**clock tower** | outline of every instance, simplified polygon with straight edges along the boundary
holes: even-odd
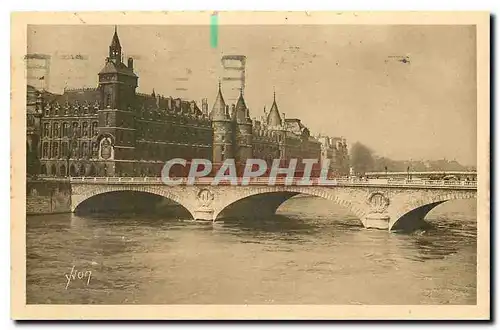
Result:
[[[122,49],[117,32],[116,26],[109,49],[109,53],[103,68],[99,73],[100,110],[98,111],[99,123],[98,129],[99,133],[98,137],[99,159],[104,162],[105,172],[109,175],[121,175],[121,173],[130,172],[129,168],[123,168],[127,162],[120,163],[120,161],[134,159],[135,146],[134,112],[136,96],[136,89],[138,85],[138,77],[134,72],[132,57],[128,59],[128,65],[125,65],[122,60]]]

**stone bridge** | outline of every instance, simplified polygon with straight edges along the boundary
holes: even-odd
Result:
[[[139,192],[164,197],[181,205],[190,213],[193,219],[214,221],[227,217],[260,217],[273,214],[282,203],[294,196],[304,194],[324,198],[345,207],[358,217],[366,228],[391,229],[414,229],[420,226],[425,215],[436,206],[449,200],[476,198],[477,190],[475,181],[459,181],[455,182],[437,181],[379,180],[363,181],[341,180],[326,185],[316,184],[305,186],[295,184],[287,185],[280,181],[271,186],[265,181],[253,180],[247,185],[210,185],[211,179],[201,180],[194,185],[183,184],[172,186],[166,185],[158,178],[71,178],[71,196],[72,212],[78,211],[82,204],[91,202],[93,197],[100,195],[126,191]]]

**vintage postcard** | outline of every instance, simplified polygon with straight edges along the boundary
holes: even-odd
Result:
[[[489,106],[489,13],[479,12],[366,13],[342,12],[41,12],[12,14],[11,72],[12,156],[12,232],[12,319],[29,319],[465,319],[490,319]]]

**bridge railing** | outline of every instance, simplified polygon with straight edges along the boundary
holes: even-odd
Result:
[[[276,178],[274,185],[297,185],[344,186],[399,186],[422,187],[445,187],[449,188],[454,187],[477,187],[477,181],[458,180],[445,180],[397,179],[393,178],[383,179],[340,178],[331,179],[326,183],[317,178],[311,178],[309,184],[301,184],[302,178],[294,178],[289,184],[285,178]],[[142,184],[146,183],[157,184],[163,184],[162,178],[158,177],[71,177],[70,182],[95,183],[120,184],[126,183],[131,184]],[[248,185],[269,185],[269,179],[265,177],[256,177],[249,180]],[[201,177],[195,179],[195,184],[200,185],[211,185],[213,182],[213,178],[205,177]],[[231,182],[226,180],[221,182],[217,185],[231,185]],[[238,185],[242,185],[242,178],[237,178]],[[185,181],[182,184],[186,183],[187,178],[181,178]]]

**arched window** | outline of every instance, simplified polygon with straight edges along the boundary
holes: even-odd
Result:
[[[83,122],[82,125],[82,133],[84,137],[85,135],[85,138],[88,134],[88,124],[87,122]]]
[[[97,127],[98,123],[96,122],[92,122],[90,135],[93,136],[97,134]]]
[[[55,122],[53,125],[53,132],[52,136],[55,137],[59,137],[59,123]]]
[[[76,176],[76,170],[74,164],[71,164],[70,169],[70,176]]]
[[[72,134],[75,138],[76,137],[80,136],[79,127],[79,126],[78,122],[73,122],[72,125]]]
[[[61,153],[62,157],[66,158],[69,154],[68,146],[68,142],[62,142],[61,145]]]
[[[47,173],[47,168],[45,164],[42,164],[40,169],[40,173],[43,175],[46,175]]]
[[[69,155],[67,155],[71,158],[78,158],[78,143],[77,141],[73,141],[70,148],[69,149]]]
[[[55,164],[52,164],[51,169],[51,175],[56,176],[57,176],[57,172]]]
[[[59,156],[59,144],[56,142],[55,141],[52,145],[52,158],[58,158]]]
[[[86,142],[83,142],[81,145],[81,156],[84,157],[84,158],[88,156],[88,147]]]
[[[98,154],[98,143],[96,142],[92,142],[92,158],[97,158]]]
[[[42,158],[47,158],[49,153],[49,147],[48,142],[44,142],[43,144],[42,153]]]
[[[65,176],[67,175],[66,171],[66,167],[65,165],[61,165],[60,168],[59,172],[60,176]]]
[[[68,137],[69,135],[69,123],[65,122],[63,124],[63,137]]]
[[[50,133],[50,128],[49,123],[44,123],[43,128],[43,136],[48,137]]]
[[[111,107],[111,94],[109,93],[107,94],[106,95],[105,106],[107,107]]]

